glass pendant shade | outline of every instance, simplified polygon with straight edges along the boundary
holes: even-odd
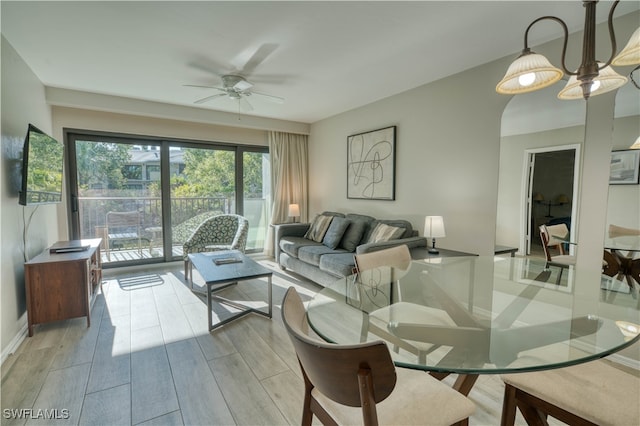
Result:
[[[509,67],[505,75],[496,87],[496,91],[501,94],[519,94],[526,93],[541,89],[555,83],[562,78],[563,72],[559,69],[555,67],[542,55],[534,53],[524,53],[513,62]]]
[[[623,86],[628,80],[627,78],[617,73],[609,66],[599,71],[599,75],[595,77],[590,94],[590,96],[594,96],[609,92]],[[574,100],[583,98],[583,93],[581,85],[581,80],[580,82],[575,75],[570,77],[568,83],[558,94],[558,98],[564,100]],[[602,66],[603,64],[599,62],[598,65]]]
[[[640,26],[632,35],[629,41],[625,47],[612,61],[612,65],[621,66],[640,64]]]

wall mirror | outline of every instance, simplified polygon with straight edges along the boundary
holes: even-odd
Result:
[[[640,90],[630,83],[619,89],[615,99],[613,134],[613,151],[628,150],[640,136]],[[607,217],[605,229],[608,233],[609,225],[613,225],[631,228],[640,229],[640,184],[616,184],[614,180],[609,186]],[[615,173],[617,163],[612,165],[612,173]],[[636,180],[636,178],[631,178],[626,181]],[[636,154],[634,149],[630,154]]]
[[[640,149],[629,149],[640,138],[640,90],[632,83],[621,87],[616,94],[614,111],[610,181],[608,192],[607,213],[604,232],[604,254],[605,266],[604,273],[612,278],[602,284],[610,291],[610,295],[617,293],[629,293],[640,284],[637,266],[640,260],[636,260],[640,255],[640,181],[638,177],[640,172]]]
[[[586,102],[562,101],[557,99],[558,86],[554,85],[542,90],[512,97],[502,114],[501,129],[498,198],[496,232],[496,244],[518,248],[518,254],[544,257],[538,229],[541,224],[566,224],[571,239],[577,231],[577,203],[573,202],[578,198],[581,149],[584,141],[586,109]]]

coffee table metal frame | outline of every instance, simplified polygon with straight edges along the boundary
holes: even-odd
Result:
[[[192,270],[194,266],[205,282],[207,288],[206,292],[207,298],[208,324],[209,332],[236,319],[253,312],[272,319],[272,276],[273,272],[258,264],[253,260],[236,250],[223,251],[189,254],[190,264],[189,281],[192,292],[203,293],[193,289],[193,275]],[[253,308],[212,293],[225,289],[242,281],[266,277],[268,281],[267,289],[268,293],[268,312]],[[240,311],[223,320],[213,324],[212,309],[214,299],[218,302],[240,310]],[[218,265],[214,264],[214,259],[233,257],[240,259],[242,262]]]

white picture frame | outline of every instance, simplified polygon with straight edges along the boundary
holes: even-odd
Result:
[[[611,185],[619,185],[640,184],[640,150],[621,150],[619,151],[612,151],[611,156],[611,161],[609,183]]]

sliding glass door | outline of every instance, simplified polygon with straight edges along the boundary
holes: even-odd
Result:
[[[67,133],[66,138],[68,143],[71,225],[73,238],[102,238],[103,260],[105,266],[168,261],[182,259],[182,245],[200,223],[212,215],[234,213],[246,216],[250,224],[247,252],[262,252],[269,219],[269,155],[266,147],[253,147],[238,145],[195,143],[104,135]]]

